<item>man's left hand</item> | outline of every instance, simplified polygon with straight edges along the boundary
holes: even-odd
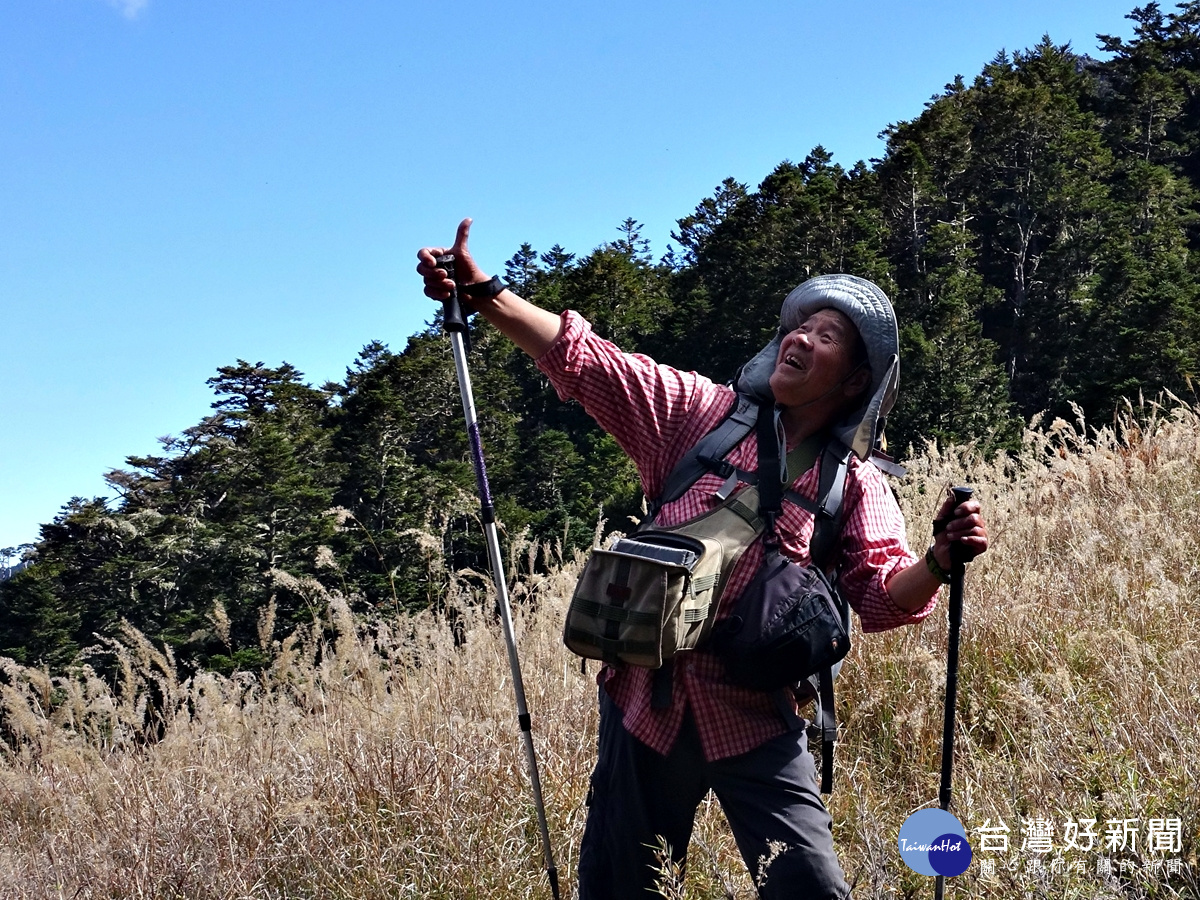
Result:
[[[986,524],[982,515],[979,501],[973,498],[956,506],[952,493],[946,499],[938,513],[938,518],[946,520],[946,528],[934,537],[934,556],[940,567],[947,571],[951,569],[950,549],[952,543],[959,542],[969,558],[973,558],[988,550],[989,541]]]

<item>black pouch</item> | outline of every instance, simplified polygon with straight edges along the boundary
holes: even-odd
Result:
[[[721,655],[732,681],[745,687],[769,691],[792,686],[840,661],[850,650],[849,608],[818,567],[797,565],[772,548],[767,555],[755,578],[742,593],[727,618],[717,623],[712,639],[714,649]]]

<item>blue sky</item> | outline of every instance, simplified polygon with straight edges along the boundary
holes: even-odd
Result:
[[[189,2],[161,0],[6,0],[0,7],[0,373],[6,399],[0,431],[0,549],[31,540],[70,497],[104,495],[103,473],[201,419],[212,399],[204,380],[235,359],[294,364],[314,383],[340,378],[363,345],[376,338],[399,348],[433,313],[412,271],[418,246],[450,241],[459,218],[472,215],[474,255],[496,272],[524,240],[543,251],[556,243],[581,254],[612,238],[626,216],[640,220],[656,254],[665,251],[673,225],[728,175],[755,186],[782,159],[799,160],[821,143],[845,166],[881,154],[880,130],[911,117],[957,73],[971,79],[998,50],[1032,47],[1043,35],[1095,54],[1097,32],[1129,36],[1131,0],[986,0],[905,4],[868,0],[822,3],[763,0],[458,3],[444,9],[401,2]]]

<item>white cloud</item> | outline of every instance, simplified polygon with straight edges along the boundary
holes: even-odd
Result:
[[[109,4],[120,11],[124,17],[131,20],[136,18],[148,4],[150,0],[108,0]]]

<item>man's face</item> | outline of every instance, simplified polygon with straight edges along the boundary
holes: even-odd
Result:
[[[858,337],[856,329],[847,316],[833,309],[822,309],[812,314],[794,330],[783,338],[774,371],[770,378],[770,385],[777,402],[788,408],[818,402],[827,396],[839,406],[849,394],[847,386],[837,387],[854,369],[853,352]]]

